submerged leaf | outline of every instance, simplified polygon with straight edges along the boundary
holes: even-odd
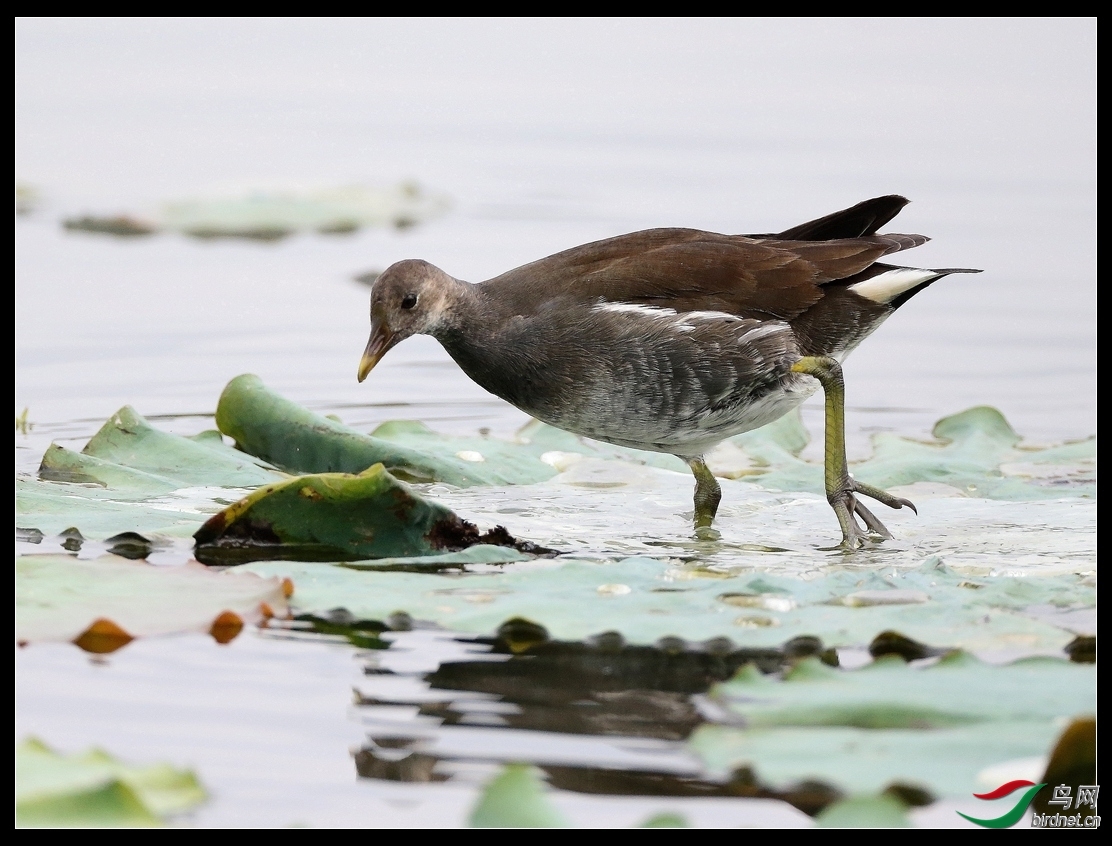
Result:
[[[487,564],[503,564],[530,560],[533,556],[521,553],[510,547],[479,543],[462,550],[423,556],[398,557],[346,562],[339,566],[356,570],[372,570],[405,569],[411,571],[419,571],[426,570],[430,572],[449,569],[463,569],[466,565]]]

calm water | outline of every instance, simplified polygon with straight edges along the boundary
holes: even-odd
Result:
[[[80,21],[23,19],[17,23],[17,178],[39,190],[40,202],[16,227],[16,404],[35,426],[16,438],[17,471],[31,473],[52,438],[76,448],[125,403],[181,434],[207,428],[222,386],[238,373],[255,372],[282,394],[362,428],[395,418],[419,418],[442,432],[514,431],[526,418],[469,382],[433,340],[418,337],[393,350],[363,386],[354,377],[367,334],[367,289],[352,277],[403,258],[422,257],[472,282],[575,244],[651,226],[688,226],[728,232],[775,231],[879,194],[902,193],[914,201],[888,229],[935,238],[905,257],[909,265],[983,267],[983,275],[948,278],[913,300],[846,363],[851,454],[865,455],[874,430],[924,436],[938,417],[975,405],[996,405],[1024,437],[1044,443],[1095,433],[1095,20],[534,22],[404,21]],[[358,823],[327,796],[337,783],[354,792],[350,746],[363,734],[343,710],[358,670],[347,647],[268,642],[221,653],[174,644],[134,644],[107,670],[62,647],[32,647],[21,656],[19,733],[34,732],[69,749],[99,743],[124,756],[190,759],[225,793],[199,820],[213,824]],[[347,236],[300,235],[274,244],[196,241],[170,234],[130,240],[63,232],[59,220],[72,213],[142,213],[164,201],[234,185],[392,183],[409,178],[454,198],[449,215],[408,231],[366,230]],[[154,669],[164,659],[222,668],[266,662],[272,700],[311,688],[319,700],[273,721],[318,726],[322,736],[294,745],[283,766],[322,772],[315,792],[286,780],[243,788],[272,764],[235,719],[204,711],[167,709],[178,683]],[[125,707],[148,714],[141,729],[111,720],[121,688],[103,682],[109,672],[153,691]],[[203,738],[212,724],[253,762],[237,776]],[[603,803],[576,818],[626,825],[645,809]],[[442,798],[446,825],[463,819],[473,788],[443,787]],[[422,800],[389,790],[373,800],[377,808],[419,807]],[[71,685],[80,708],[58,707],[59,690]],[[813,400],[803,415],[811,428],[821,423],[821,406]],[[179,728],[206,750],[165,740]],[[335,673],[327,697],[312,674]],[[427,664],[441,647],[414,643]],[[756,817],[705,817],[704,823],[772,819]],[[305,807],[274,816],[300,794]],[[391,821],[429,823],[418,811]]]

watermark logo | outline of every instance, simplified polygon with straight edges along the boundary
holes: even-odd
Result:
[[[1027,780],[1016,780],[1005,783],[989,793],[973,794],[975,798],[986,800],[993,800],[1005,797],[1022,788],[1027,788],[1012,809],[999,817],[988,819],[981,819],[970,816],[959,811],[957,813],[964,818],[980,826],[988,828],[1007,828],[1016,824],[1022,817],[1038,792],[1047,785],[1044,783],[1036,784]]]
[[[1046,804],[1060,806],[1063,811],[1069,811],[1072,805],[1075,811],[1087,807],[1095,812],[1097,807],[1097,800],[1099,792],[1099,785],[1077,785],[1076,802],[1071,795],[1072,785],[1061,784],[1053,788],[1052,798]],[[1047,828],[1097,828],[1100,824],[1100,817],[1096,813],[1083,816],[1079,813],[1070,814],[1058,812],[1053,814],[1049,813],[1044,814],[1034,813],[1032,817],[1032,827]]]
[[[1036,783],[1026,780],[1013,780],[987,793],[973,794],[975,798],[986,800],[999,799],[1025,788],[1024,792],[1010,811],[998,817],[989,819],[979,819],[958,811],[959,815],[977,825],[988,828],[1007,828],[1016,824],[1023,816],[1037,794],[1048,783]],[[1079,785],[1076,798],[1072,797],[1072,785],[1061,784],[1054,787],[1052,797],[1046,803],[1059,806],[1066,812],[1072,807],[1078,810],[1084,806],[1095,812],[1100,785]],[[1040,814],[1035,812],[1032,817],[1032,827],[1049,828],[1097,828],[1100,824],[1100,817],[1094,813],[1089,815],[1057,813]]]

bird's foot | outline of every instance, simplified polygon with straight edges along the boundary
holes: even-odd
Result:
[[[859,500],[859,496],[868,496],[896,510],[906,506],[917,512],[914,505],[908,500],[896,497],[879,488],[856,481],[849,473],[845,444],[845,392],[841,367],[835,358],[824,356],[806,356],[792,365],[791,371],[815,377],[823,387],[825,396],[825,441],[824,480],[828,501],[834,510],[842,530],[843,538],[841,547],[853,551],[864,545],[871,535],[887,540],[893,537],[880,520]],[[864,529],[857,521],[858,516],[864,523]]]
[[[917,514],[917,509],[909,499],[897,497],[881,489],[855,480],[852,476],[848,476],[837,489],[828,495],[828,500],[835,512],[843,533],[842,547],[851,550],[857,549],[865,545],[870,535],[892,540],[892,535],[878,518],[860,501],[859,496],[868,496],[894,509],[908,507]],[[857,520],[858,516],[865,525],[861,527]]]
[[[721,538],[721,533],[717,530],[707,524],[706,526],[696,526],[694,532],[694,538],[699,541],[719,541]]]

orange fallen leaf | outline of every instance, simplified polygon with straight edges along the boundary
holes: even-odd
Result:
[[[244,626],[244,621],[239,615],[231,611],[225,611],[216,617],[210,629],[210,634],[218,644],[226,644],[237,638]]]
[[[111,653],[123,647],[134,639],[130,634],[113,622],[105,618],[98,618],[83,633],[73,640],[73,643],[86,652],[97,654],[106,654]]]

